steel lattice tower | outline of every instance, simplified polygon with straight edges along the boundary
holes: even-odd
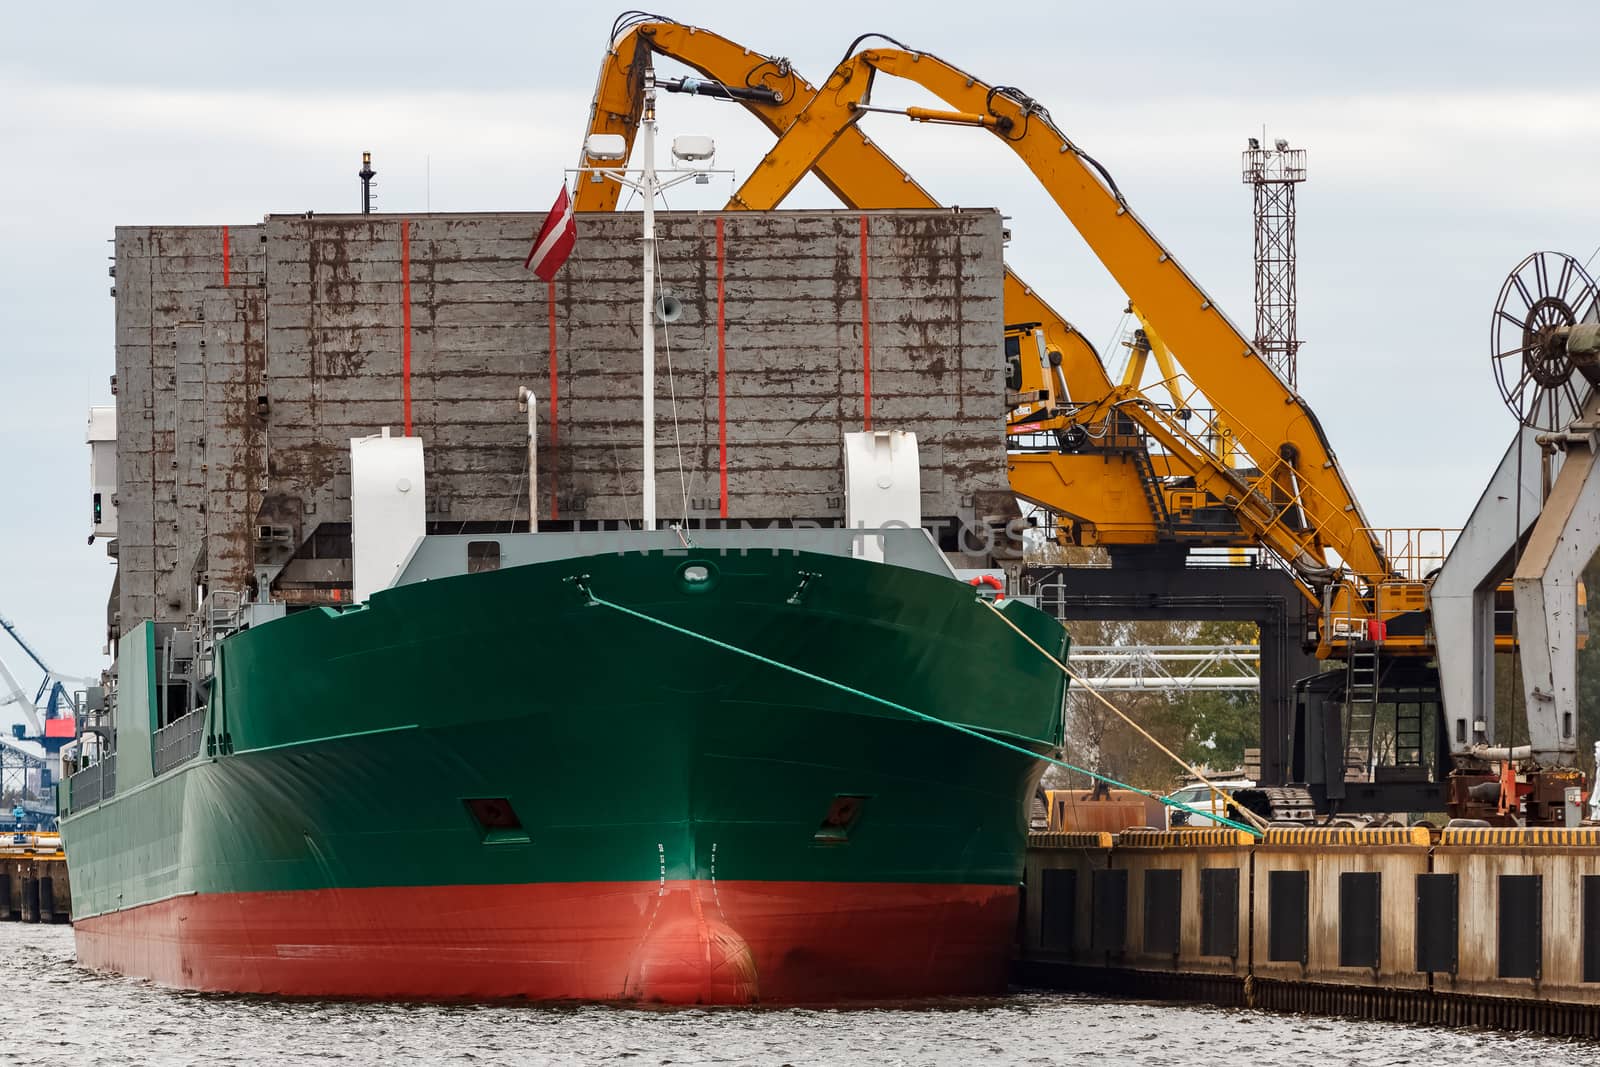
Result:
[[[1267,362],[1292,389],[1297,389],[1297,318],[1295,220],[1295,188],[1306,179],[1305,149],[1290,149],[1286,140],[1278,139],[1273,149],[1263,149],[1258,139],[1250,138],[1242,160],[1242,180],[1254,188],[1254,245],[1256,318],[1255,345]]]

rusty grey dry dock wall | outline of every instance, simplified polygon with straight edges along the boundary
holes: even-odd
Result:
[[[1138,996],[1171,996],[1255,1007],[1452,1024],[1475,1024],[1600,1037],[1600,830],[1450,829],[1433,838],[1423,829],[1351,830],[1270,830],[1259,844],[1237,830],[1197,830],[1035,835],[1028,855],[1020,978],[1032,983]]]
[[[578,247],[551,290],[521,267],[541,214],[269,217],[260,225],[237,226],[223,227],[119,227],[116,238],[119,563],[121,620],[178,620],[194,608],[194,588],[243,589],[263,563],[296,551],[278,580],[311,588],[348,581],[347,549],[309,544],[316,530],[348,522],[348,438],[404,427],[403,372],[409,328],[411,425],[427,444],[429,520],[441,523],[511,522],[526,517],[524,432],[515,392],[525,384],[540,398],[540,519],[570,521],[637,519],[640,489],[639,218],[628,213],[580,216]],[[657,465],[662,518],[709,519],[721,512],[719,431],[725,431],[731,519],[843,519],[841,435],[865,422],[861,211],[660,214],[660,282],[684,303],[683,319],[657,334]],[[917,431],[922,446],[924,515],[962,520],[1010,509],[1004,455],[1000,217],[986,211],[866,212],[873,426]],[[720,272],[725,373],[718,396],[718,279]],[[558,398],[552,427],[552,374]]]
[[[116,345],[118,560],[121,618],[178,618],[190,603],[193,571],[204,564],[203,542],[194,540],[186,524],[207,513],[208,498],[193,491],[197,465],[204,467],[208,486],[245,478],[245,471],[210,470],[204,458],[196,465],[191,442],[200,437],[221,458],[227,455],[227,441],[238,434],[249,416],[229,405],[186,410],[185,434],[179,434],[179,409],[194,393],[194,379],[198,373],[208,394],[233,378],[238,390],[243,355],[206,345],[207,366],[195,367],[208,295],[223,282],[223,227],[120,227],[116,234]],[[229,298],[261,290],[265,252],[261,227],[229,227]],[[184,389],[179,388],[180,335],[184,335]],[[260,336],[255,339],[258,370],[265,353]]]

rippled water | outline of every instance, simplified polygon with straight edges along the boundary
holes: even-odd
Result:
[[[0,1064],[124,1064],[195,1065],[311,1063],[499,1065],[617,1063],[644,1067],[709,1064],[985,1064],[1263,1065],[1314,1062],[1359,1065],[1574,1065],[1600,1062],[1600,1045],[1543,1038],[1035,993],[982,1001],[936,1002],[910,1008],[833,1010],[649,1010],[606,1007],[452,1006],[299,1001],[179,993],[134,980],[90,974],[74,966],[71,928],[0,923]]]

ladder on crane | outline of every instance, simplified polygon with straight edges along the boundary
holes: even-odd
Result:
[[[1346,781],[1368,781],[1372,764],[1374,736],[1379,702],[1380,663],[1376,644],[1369,640],[1352,642],[1346,662],[1345,706],[1346,716],[1344,767]]]

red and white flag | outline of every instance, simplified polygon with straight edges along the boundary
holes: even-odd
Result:
[[[534,240],[534,244],[524,264],[525,269],[531,267],[540,280],[551,282],[574,248],[577,232],[574,212],[567,187],[563,183],[563,188]]]

